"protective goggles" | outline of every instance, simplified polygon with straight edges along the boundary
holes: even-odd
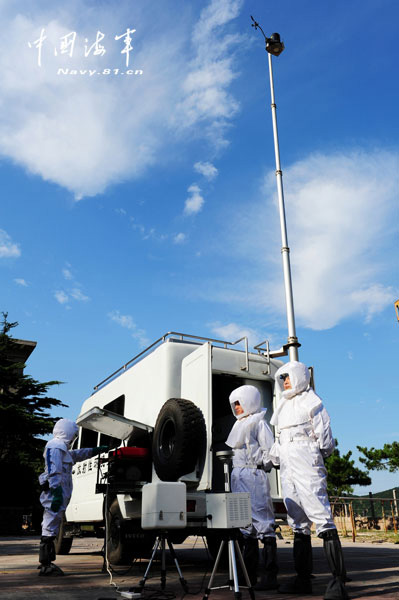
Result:
[[[282,373],[281,375],[280,373],[279,379],[285,381],[285,379],[289,377],[289,374],[287,373]]]

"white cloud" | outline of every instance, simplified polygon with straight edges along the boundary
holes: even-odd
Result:
[[[145,330],[137,328],[136,324],[133,319],[131,315],[122,315],[119,310],[115,310],[108,314],[108,316],[111,320],[119,325],[124,328],[130,331],[132,337],[138,341],[141,347],[146,347],[149,343]]]
[[[81,302],[85,302],[91,299],[83,293],[79,288],[73,288],[69,293],[71,298],[72,298],[77,301]]]
[[[19,244],[13,242],[9,234],[4,230],[0,229],[0,258],[16,258],[20,256],[21,252]]]
[[[264,340],[265,336],[261,334],[257,331],[251,328],[246,327],[233,322],[224,325],[219,322],[209,323],[208,326],[213,334],[223,341],[235,342],[243,337],[247,337],[248,339],[250,349]]]
[[[199,173],[203,175],[206,179],[211,180],[215,179],[216,178],[218,174],[218,170],[212,163],[208,162],[196,162],[194,165],[194,170]]]
[[[398,177],[398,155],[379,150],[367,152],[356,151],[332,155],[314,154],[284,170],[285,197],[293,283],[295,313],[298,325],[317,330],[330,329],[345,319],[357,315],[368,322],[393,302],[399,291],[392,286],[392,278],[396,258],[391,249],[394,243],[397,203]],[[213,298],[226,303],[226,296],[234,304],[250,306],[271,318],[278,315],[285,322],[285,306],[282,271],[280,226],[277,206],[275,172],[266,175],[261,195],[241,211],[236,211],[237,218],[229,226],[228,241],[219,242],[229,249],[233,238],[237,260],[242,259],[244,267],[239,270],[239,279],[232,277],[212,283]]]
[[[59,290],[54,292],[54,296],[57,301],[61,304],[64,305],[68,303],[69,302],[69,298],[67,294],[64,291],[60,290]]]
[[[28,287],[28,284],[25,279],[21,278],[15,278],[14,281],[16,284],[24,287]]]
[[[3,51],[0,56],[0,69],[2,73],[2,114],[8,117],[0,120],[0,153],[32,173],[66,188],[74,194],[76,199],[101,193],[110,185],[127,179],[140,177],[152,164],[165,159],[164,147],[175,152],[173,144],[184,145],[194,136],[206,137],[215,148],[226,144],[225,133],[231,119],[238,109],[238,103],[228,90],[235,76],[233,51],[240,39],[233,32],[233,21],[238,15],[242,2],[235,0],[214,0],[203,9],[197,21],[181,2],[181,20],[171,19],[169,10],[159,11],[155,23],[152,7],[135,4],[133,12],[124,7],[116,12],[108,3],[100,3],[94,14],[89,0],[73,3],[64,8],[39,5],[27,0],[23,15],[17,14],[3,3],[0,10],[3,28]],[[113,41],[113,36],[122,31],[133,21],[136,30],[131,57],[132,67],[144,71],[141,76],[113,75],[96,75],[105,67],[123,69],[125,56],[120,54],[120,45]],[[106,35],[107,54],[103,57],[83,56],[84,37],[91,39],[100,23]],[[60,37],[74,30],[78,35],[73,58],[66,54],[54,56],[54,47],[59,46]],[[37,49],[27,45],[37,39],[43,26],[47,37],[42,47],[42,68],[37,67]],[[97,69],[95,76],[57,75],[59,68]],[[165,4],[177,11],[175,0]]]
[[[202,52],[211,53],[217,52],[217,48],[207,48],[206,46],[211,37],[215,35],[215,30],[219,27],[238,17],[240,11],[243,5],[243,0],[213,0],[203,9],[198,23],[195,29],[194,38],[198,43],[201,48]],[[220,45],[226,42],[215,38],[215,46]]]
[[[224,33],[224,27],[237,17],[243,5],[243,0],[213,0],[202,10],[199,20],[193,30],[192,44],[195,54],[183,84],[185,96],[181,101],[178,107],[181,118],[176,121],[184,128],[200,123],[205,133],[213,142],[217,148],[226,145],[225,131],[229,124],[229,120],[236,114],[239,108],[239,103],[228,91],[229,86],[237,75],[233,68],[234,60],[234,49],[238,44],[243,42],[243,37],[229,33]]]
[[[186,241],[187,235],[181,232],[174,236],[173,241],[176,244],[182,244]]]
[[[108,314],[108,316],[112,319],[111,320],[117,323],[121,326],[127,329],[128,329],[132,330],[137,328],[131,316],[129,315],[121,315],[119,311],[114,311]]]
[[[386,287],[381,284],[374,284],[365,288],[353,291],[351,297],[352,302],[359,307],[365,315],[365,322],[369,323],[372,319],[374,315],[379,313],[387,306],[393,302],[393,299],[396,295],[392,286],[388,286]]]
[[[138,232],[143,240],[154,240],[158,242],[164,242],[168,237],[168,235],[163,233],[159,233],[154,227],[148,228],[140,223],[136,222],[135,217],[129,217],[131,227],[133,230]]]
[[[204,199],[201,193],[201,189],[197,185],[193,184],[187,189],[190,195],[185,201],[184,214],[188,215],[192,215],[196,214],[201,211],[204,203]]]
[[[394,293],[389,272],[391,260],[384,253],[386,241],[392,238],[397,189],[397,171],[398,157],[384,152],[369,153],[355,152],[345,155],[314,155],[290,168],[285,175],[288,193],[286,197],[290,228],[295,303],[298,319],[312,329],[324,329],[332,327],[345,318],[362,312],[368,321],[387,306],[392,299]],[[379,174],[383,171],[385,175],[383,180]]]
[[[59,303],[64,305],[68,308],[70,308],[70,302],[73,301],[82,302],[86,302],[90,300],[88,296],[82,292],[81,288],[81,284],[76,280],[73,274],[72,266],[68,262],[66,267],[62,269],[62,275],[65,280],[70,282],[72,287],[67,289],[59,290],[54,293],[54,296]]]
[[[64,268],[62,271],[63,275],[66,280],[72,280],[73,278],[73,276],[71,270],[68,268]]]

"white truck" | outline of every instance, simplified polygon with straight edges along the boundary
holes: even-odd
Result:
[[[173,332],[169,332],[96,386],[93,393],[83,404],[77,421],[80,426],[78,447],[105,445],[112,449],[107,460],[94,458],[77,463],[73,470],[73,494],[66,512],[66,520],[57,541],[58,553],[68,553],[74,536],[89,528],[103,536],[106,522],[108,558],[112,564],[120,564],[148,553],[154,541],[155,533],[141,529],[141,490],[144,483],[160,481],[183,481],[187,488],[187,528],[175,532],[173,541],[183,541],[186,536],[195,534],[206,535],[211,553],[219,544],[219,539],[206,526],[205,493],[224,491],[223,465],[215,456],[216,452],[229,449],[224,443],[235,420],[230,407],[229,394],[239,385],[250,384],[259,388],[268,421],[273,413],[274,393],[274,374],[282,363],[275,358],[286,354],[286,347],[270,353],[268,342],[262,342],[249,353],[247,339],[243,338],[234,343]],[[283,513],[278,472],[273,469],[269,476],[276,513]],[[244,345],[244,349],[238,349],[237,343]]]

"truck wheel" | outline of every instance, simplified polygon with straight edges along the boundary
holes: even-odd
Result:
[[[64,555],[68,554],[72,546],[73,541],[73,537],[65,537],[65,522],[66,524],[65,516],[63,516],[58,533],[54,541],[56,555]]]
[[[164,404],[159,414],[155,425],[153,437],[153,460],[156,473],[162,481],[176,481],[180,477],[193,471],[199,458],[203,455],[206,442],[206,431],[205,422],[202,412],[193,402],[183,399],[171,398]]]
[[[114,565],[126,565],[131,564],[134,558],[145,558],[149,556],[155,540],[155,534],[150,534],[141,530],[141,522],[137,526],[131,521],[124,520],[122,516],[117,498],[115,498],[109,507],[106,516],[106,545],[107,557],[110,563]]]
[[[133,554],[129,550],[125,541],[123,519],[117,498],[116,497],[107,510],[106,519],[106,545],[107,557],[110,563],[115,565],[124,564],[130,564],[133,559]]]

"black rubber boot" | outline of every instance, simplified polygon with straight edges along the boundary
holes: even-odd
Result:
[[[259,591],[274,590],[278,588],[277,577],[278,570],[277,559],[277,546],[275,537],[268,536],[262,539],[264,546],[262,552],[263,569],[260,582],[253,588]]]
[[[338,533],[336,529],[330,529],[318,534],[323,540],[325,554],[330,568],[334,578],[329,582],[324,595],[324,600],[347,600],[349,597],[345,588],[345,582],[347,578],[342,549],[339,538]]]
[[[39,562],[41,563],[39,567],[39,576],[57,576],[64,575],[63,571],[59,567],[51,562],[56,558],[54,542],[54,537],[42,536],[41,538],[39,550]]]
[[[252,586],[256,585],[257,579],[257,571],[259,560],[259,550],[258,539],[250,537],[245,537],[244,542],[242,553],[243,558],[246,569]],[[247,584],[242,573],[239,579],[239,584],[246,586]]]
[[[311,577],[313,568],[311,536],[305,534],[294,532],[294,543],[293,548],[294,564],[297,575],[288,583],[282,586],[280,586],[278,591],[281,593],[294,594],[312,594],[312,588]]]

